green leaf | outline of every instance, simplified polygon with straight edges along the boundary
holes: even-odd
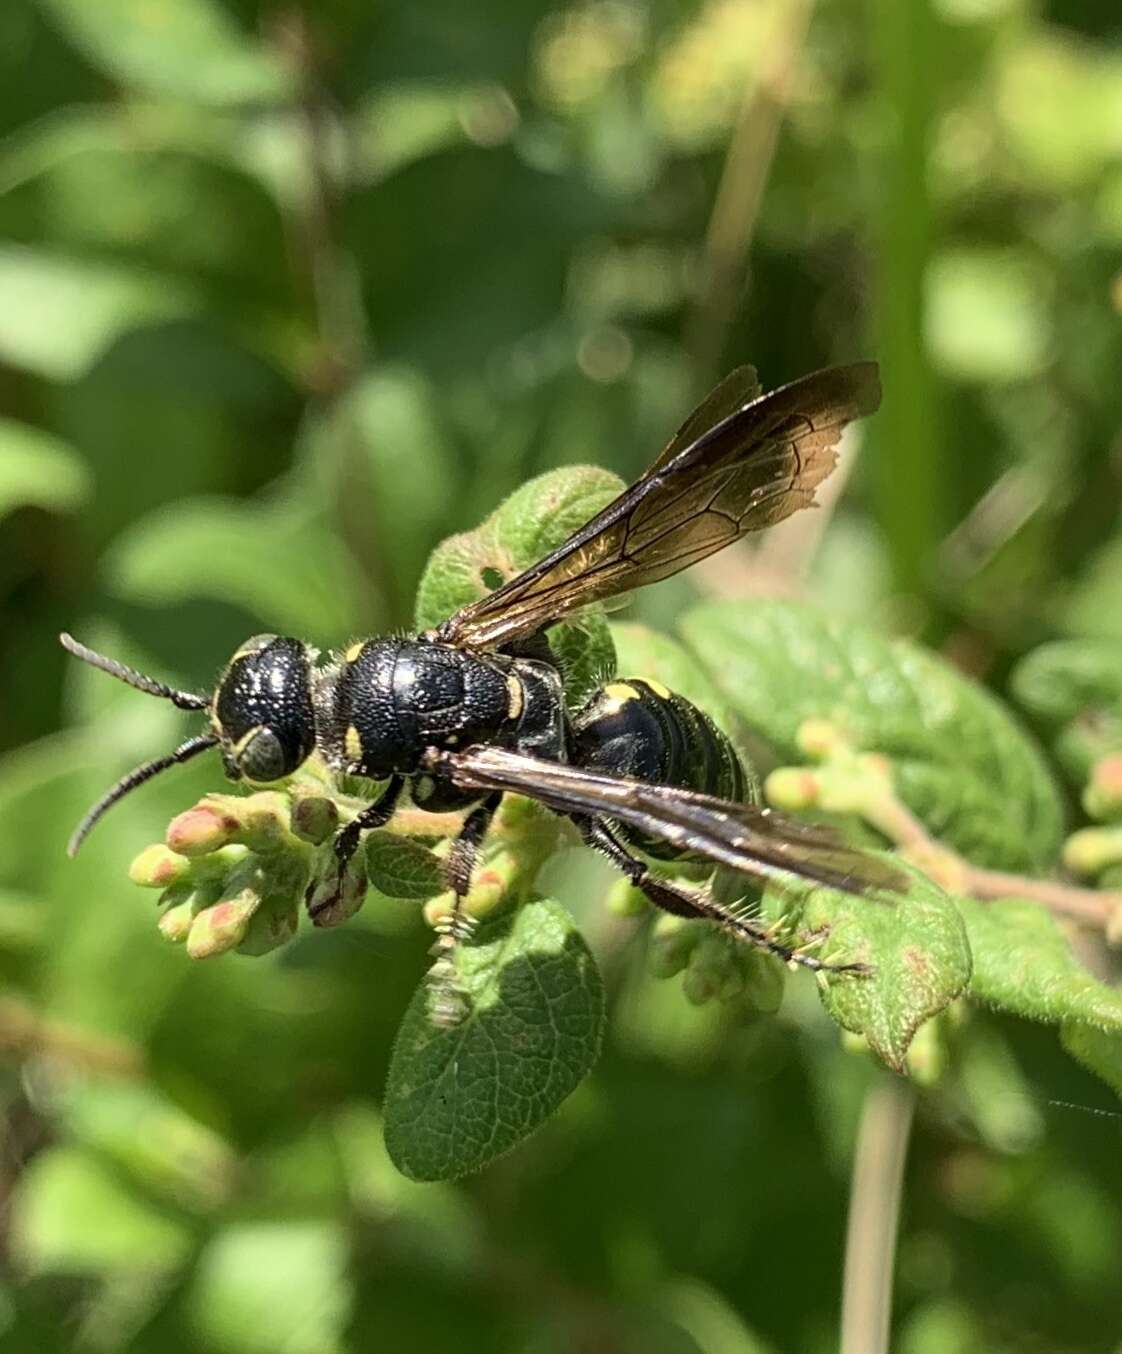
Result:
[[[291,1219],[235,1225],[218,1234],[203,1251],[187,1301],[193,1324],[205,1348],[221,1354],[337,1354],[344,1348],[343,1334],[353,1300],[347,1272],[348,1251],[342,1225],[333,1221]]]
[[[1122,749],[1122,640],[1065,640],[1041,646],[1026,656],[1014,669],[1009,683],[1014,697],[1050,733],[1054,755],[1077,786],[1082,787],[1097,761]]]
[[[743,723],[770,744],[783,762],[803,762],[795,735],[810,717],[831,720],[859,749],[884,753],[892,760],[898,793],[934,834],[978,864],[1014,870],[1042,870],[1051,867],[1059,850],[1063,819],[1062,801],[1038,748],[998,701],[936,656],[905,640],[895,640],[800,604],[756,598],[749,604],[705,604],[690,611],[681,625],[685,637]]]
[[[232,1151],[221,1138],[145,1083],[110,1083],[81,1080],[64,1089],[55,1110],[69,1135],[168,1201],[195,1207],[206,1207],[220,1200],[230,1182],[234,1160]]]
[[[369,883],[388,897],[424,901],[442,892],[445,888],[441,864],[428,847],[417,841],[385,830],[376,830],[367,835],[365,849]]]
[[[496,511],[491,520],[498,557],[495,563],[508,577],[562,544],[569,536],[588,521],[622,491],[624,485],[617,475],[595,466],[575,466],[549,472],[532,479],[507,498]]]
[[[971,976],[971,957],[965,927],[953,900],[917,871],[912,871],[912,883],[906,898],[866,899],[817,888],[798,907],[799,930],[828,929],[828,939],[818,954],[829,962],[860,962],[873,966],[871,975],[827,977],[821,988],[823,1005],[842,1027],[863,1037],[891,1068],[903,1072],[909,1046],[919,1026],[942,1010],[964,991]],[[783,907],[770,890],[765,903],[772,914]]]
[[[147,1203],[124,1186],[113,1171],[83,1151],[69,1147],[53,1147],[36,1157],[24,1170],[12,1203],[11,1232],[13,1249],[21,1265],[36,1273],[99,1274],[117,1271],[142,1272],[174,1267],[186,1259],[192,1242],[188,1227]]]
[[[417,629],[431,628],[460,608],[477,600],[552,550],[622,491],[622,481],[610,472],[588,465],[555,470],[534,478],[512,495],[476,530],[448,538],[433,552],[419,586],[415,613]]]
[[[240,606],[279,633],[297,635],[321,643],[337,642],[355,629],[357,619],[352,603],[358,592],[354,564],[312,504],[301,502],[298,490],[268,504],[245,504],[223,499],[197,499],[149,514],[119,538],[104,559],[108,584],[117,594],[151,605],[167,605],[202,596]]]
[[[0,517],[20,506],[33,505],[50,511],[71,512],[85,501],[91,491],[91,477],[79,455],[65,443],[41,430],[6,419],[0,419]]]
[[[1061,1041],[1065,1049],[1079,1062],[1100,1078],[1122,1099],[1122,1039],[1116,1029],[1106,1030],[1076,1019],[1068,1019],[1061,1024]]]
[[[1122,701],[1122,640],[1096,639],[1059,641],[1039,646],[1018,663],[1011,674],[1010,688],[1016,700],[1037,718],[1052,725],[1059,725],[1075,718],[1088,709],[1117,705]]]
[[[0,293],[5,299],[0,311],[0,359],[55,380],[72,380],[85,373],[120,337],[133,330],[190,314],[198,309],[198,301],[183,284],[144,270],[47,255],[11,244],[0,247]]]
[[[1076,959],[1066,935],[1051,914],[1038,904],[1018,899],[983,902],[964,897],[957,900],[966,928],[975,962],[969,993],[973,998],[1025,1018],[1051,1023],[1073,1019],[1122,1036],[1122,993],[1093,977]]]
[[[536,900],[479,927],[472,940],[459,946],[457,962],[460,983],[472,1009],[452,1028],[439,1028],[430,1018],[431,987],[423,982],[407,1011],[396,1042],[386,1090],[386,1144],[392,1160],[405,1175],[418,1180],[443,1180],[478,1171],[533,1132],[586,1076],[598,1054],[604,1019],[604,996],[594,960],[568,913],[553,900]]]
[[[512,131],[517,117],[504,91],[495,85],[459,85],[441,81],[408,83],[369,92],[356,110],[352,122],[352,145],[356,165],[363,180],[378,182],[418,160],[465,141],[470,127],[494,127],[496,140],[506,124]]]
[[[115,79],[151,93],[219,105],[278,98],[290,83],[280,63],[238,30],[221,6],[208,0],[147,0],[141,7],[127,0],[99,0],[95,5],[82,0],[42,0],[61,29],[86,56]]]

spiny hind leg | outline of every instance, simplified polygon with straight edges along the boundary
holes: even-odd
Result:
[[[653,875],[648,866],[622,844],[603,819],[574,816],[573,820],[586,843],[603,854],[660,910],[679,917],[709,920],[729,934],[778,957],[786,963],[797,964],[816,972],[867,974],[871,971],[867,964],[833,964],[818,959],[806,951],[806,946],[790,946],[777,939],[767,927],[742,913],[716,902],[707,892],[678,885]],[[810,943],[815,943],[824,936],[818,931]]]
[[[452,846],[445,868],[445,879],[453,895],[452,911],[437,923],[437,939],[431,950],[434,960],[428,975],[431,991],[430,1015],[434,1024],[447,1028],[454,1027],[464,1019],[469,1009],[468,997],[458,985],[454,957],[456,946],[471,933],[472,920],[463,913],[463,900],[469,891],[480,847],[502,798],[502,792],[494,792],[470,812]]]

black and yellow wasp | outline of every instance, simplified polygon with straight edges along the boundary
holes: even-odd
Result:
[[[239,647],[210,695],[178,691],[90,650],[65,634],[60,639],[69,652],[141,690],[205,714],[210,728],[126,775],[91,808],[70,840],[71,855],[104,812],[128,792],[167,768],[218,746],[228,778],[258,785],[284,780],[316,750],[335,773],[386,782],[378,798],[338,831],[334,844],[340,878],[364,831],[388,823],[405,792],[423,809],[467,811],[447,864],[447,882],[459,901],[468,890],[478,848],[504,793],[524,794],[573,821],[585,841],[608,857],[659,908],[679,916],[709,918],[742,939],[812,967],[860,971],[861,965],[830,965],[781,944],[761,923],[716,902],[706,891],[656,877],[642,856],[703,858],[765,880],[805,879],[857,894],[899,887],[895,872],[880,860],[848,848],[823,829],[791,822],[744,800],[746,777],[734,745],[699,708],[649,678],[611,682],[573,715],[565,707],[561,672],[549,646],[548,628],[578,610],[671,575],[812,503],[816,487],[835,468],[837,444],[847,424],[879,407],[877,364],[866,362],[819,371],[762,395],[752,367],[735,369],[690,415],[646,473],[550,554],[431,630],[406,638],[368,638],[321,665],[308,645],[296,638],[261,634]],[[316,895],[320,908],[332,902],[330,891]]]

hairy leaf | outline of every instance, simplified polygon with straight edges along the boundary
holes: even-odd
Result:
[[[1122,1099],[1122,1038],[1116,1029],[1107,1030],[1077,1019],[1068,1019],[1061,1024],[1061,1040],[1064,1047],[1072,1056],[1111,1087],[1118,1096]]]
[[[471,941],[458,947],[458,979],[471,1010],[452,1028],[440,1028],[430,1018],[431,986],[426,980],[416,992],[399,1032],[388,1077],[385,1107],[387,1149],[398,1168],[415,1180],[451,1179],[480,1169],[533,1132],[586,1076],[598,1053],[604,1018],[604,996],[593,958],[567,912],[553,900],[537,900],[480,927]]]
[[[935,656],[904,640],[892,640],[804,605],[759,599],[742,605],[705,604],[687,613],[682,628],[687,639],[745,725],[768,741],[783,760],[803,760],[795,739],[799,727],[811,717],[832,720],[860,749],[885,753],[892,759],[898,793],[931,831],[979,864],[1009,869],[1044,870],[1055,860],[1061,838],[1063,805],[1037,746],[993,697]]]
[[[1029,1019],[1053,1023],[1074,1019],[1115,1035],[1122,1036],[1122,993],[1095,978],[1077,961],[1067,937],[1052,915],[1036,902],[1014,899],[986,902],[961,897],[957,901],[968,932],[975,966],[969,990],[971,996],[989,1005]]]
[[[440,862],[426,846],[412,839],[384,830],[375,830],[367,835],[365,848],[368,877],[372,886],[388,897],[423,901],[441,892],[445,888]]]
[[[469,602],[476,601],[562,543],[573,532],[620,492],[622,483],[617,476],[595,467],[577,466],[549,472],[535,478],[515,492],[477,529],[448,538],[432,555],[418,588],[415,614],[417,629],[431,628]]]
[[[1122,641],[1113,639],[1056,641],[1039,647],[1024,658],[1014,669],[1009,683],[1014,697],[1044,728],[1051,737],[1054,754],[1077,785],[1082,785],[1096,760],[1122,749]]]
[[[964,925],[953,900],[916,871],[909,896],[892,901],[857,898],[816,888],[798,908],[799,931],[825,930],[827,938],[817,954],[831,963],[868,963],[873,971],[867,976],[834,976],[823,981],[822,998],[828,1012],[847,1030],[862,1035],[891,1068],[903,1071],[910,1042],[922,1023],[937,1014],[965,990],[971,975],[971,956]],[[782,904],[769,892],[766,905],[773,914]]]

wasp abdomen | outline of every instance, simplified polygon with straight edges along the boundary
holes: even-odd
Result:
[[[653,680],[636,678],[611,683],[598,692],[574,719],[574,762],[578,765],[655,784],[687,789],[742,803],[750,784],[739,755],[728,737],[697,706]],[[649,854],[666,860],[682,854],[664,842],[646,838],[628,829],[622,833]]]

